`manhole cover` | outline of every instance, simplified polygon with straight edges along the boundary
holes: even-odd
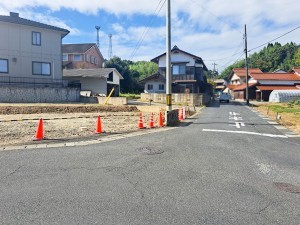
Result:
[[[300,187],[298,186],[293,185],[288,183],[274,182],[274,185],[279,189],[286,192],[293,193],[300,193]]]
[[[164,152],[163,150],[159,149],[157,149],[149,147],[140,147],[142,148],[138,148],[137,151],[143,154],[149,155],[160,154]]]

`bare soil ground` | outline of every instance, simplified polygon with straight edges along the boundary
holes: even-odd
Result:
[[[33,138],[35,135],[38,124],[38,119],[42,117],[43,121],[45,138],[48,140],[67,140],[77,138],[90,137],[97,136],[94,132],[96,128],[97,116],[100,115],[103,129],[107,134],[111,134],[137,131],[137,128],[140,112],[143,112],[144,126],[148,125],[151,113],[154,113],[154,121],[156,125],[158,122],[158,113],[163,110],[163,108],[154,106],[148,107],[150,106],[110,106],[88,105],[76,105],[72,104],[68,105],[60,104],[17,104],[13,105],[7,104],[0,104],[0,146],[3,147],[11,145],[29,144],[34,143]]]

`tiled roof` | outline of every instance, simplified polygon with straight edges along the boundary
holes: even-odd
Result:
[[[123,79],[122,75],[114,68],[96,68],[94,69],[75,69],[63,70],[63,76],[66,77],[81,77],[100,78],[108,78],[108,77],[111,72],[115,72],[116,74],[120,76],[121,79]]]
[[[229,84],[228,83],[227,88],[228,88],[232,90],[238,86],[239,85]]]
[[[300,75],[297,75],[293,73],[251,73],[251,77],[256,80],[274,80],[291,81],[300,81]]]
[[[246,88],[246,83],[242,83],[244,84],[238,85],[234,88],[233,87],[233,91],[239,91],[247,89]],[[248,86],[249,87],[255,86],[257,83],[249,83]]]
[[[38,22],[33,21],[19,17],[19,14],[17,13],[12,13],[11,11],[10,16],[8,16],[0,15],[0,22],[4,22],[16,24],[22,25],[35,27],[47,29],[59,31],[63,33],[65,37],[69,32],[68,30],[61,28],[45,24]]]
[[[63,53],[84,53],[88,50],[95,45],[97,44],[94,43],[86,43],[82,44],[64,44],[62,45],[62,49]]]
[[[300,86],[298,89],[296,86],[256,86],[258,90],[259,89],[261,91],[265,91],[280,90],[300,90]]]
[[[147,81],[152,80],[156,80],[158,79],[164,81],[166,80],[165,77],[158,72],[156,73],[146,77],[145,78],[140,80],[139,83],[145,83]]]
[[[245,77],[246,75],[246,69],[244,68],[233,68],[232,70],[237,76],[241,77]],[[250,68],[249,67],[248,72],[249,75],[253,73],[262,73],[262,71],[258,68]]]
[[[300,68],[295,67],[291,70],[300,75]]]

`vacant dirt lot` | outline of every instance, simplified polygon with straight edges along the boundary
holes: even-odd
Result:
[[[18,104],[14,105],[0,104],[0,146],[3,147],[11,145],[27,144],[34,143],[33,140],[37,127],[39,118],[42,118],[44,123],[44,132],[46,140],[44,141],[59,140],[68,140],[78,138],[99,137],[94,132],[96,128],[97,115],[100,115],[103,129],[107,134],[121,133],[128,132],[133,132],[138,130],[137,128],[140,112],[143,112],[145,127],[149,122],[150,113],[154,113],[154,118],[155,124],[157,124],[159,111],[163,111],[163,108],[155,106],[142,106],[137,108],[136,106],[105,106],[105,107],[97,105],[76,105],[72,104],[68,105],[59,105],[55,104],[51,105],[47,104],[34,104],[30,105],[26,104]],[[18,120],[16,121],[9,121],[11,120]]]

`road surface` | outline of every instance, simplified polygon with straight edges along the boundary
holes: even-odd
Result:
[[[186,126],[166,131],[82,147],[47,148],[41,149],[0,152],[0,224],[113,224],[181,224],[223,224],[227,225],[254,224],[299,224],[300,218],[300,140],[296,137],[288,137],[290,133],[259,115],[250,108],[239,103],[215,103],[205,109]]]

